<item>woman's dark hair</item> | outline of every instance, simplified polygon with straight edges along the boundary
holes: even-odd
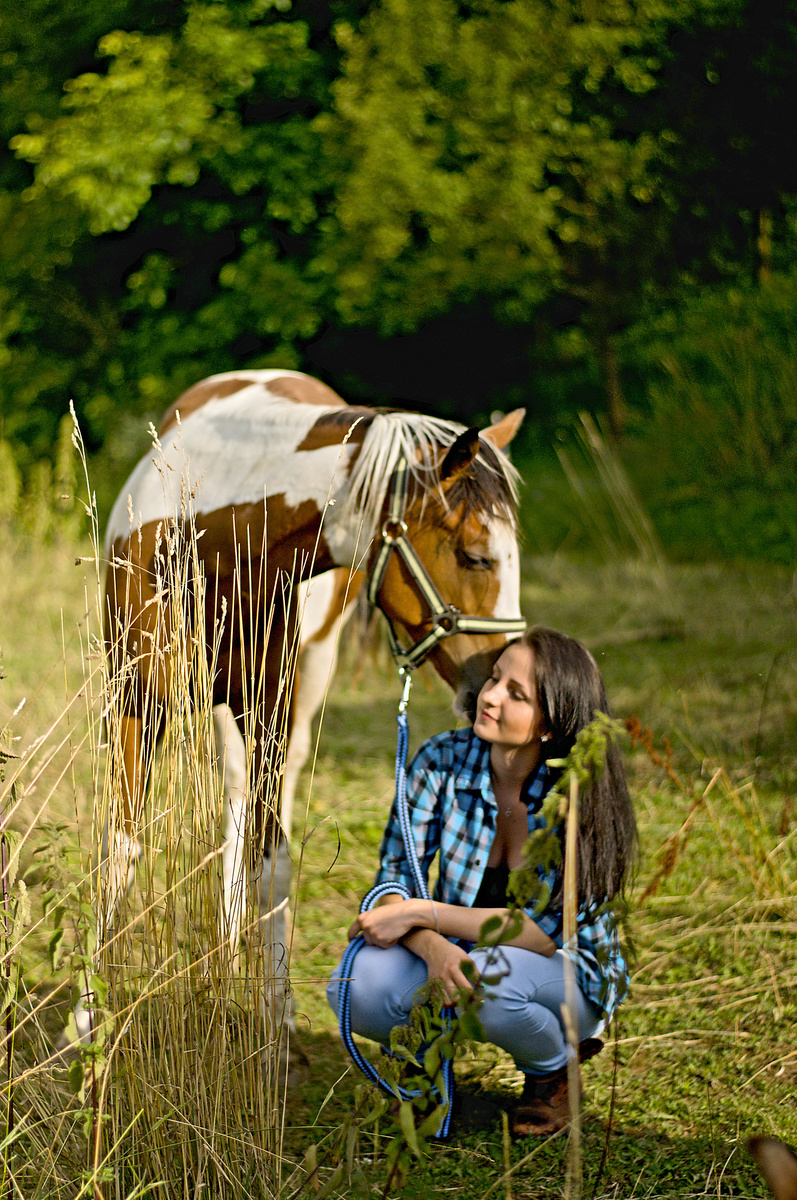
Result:
[[[611,900],[622,892],[626,875],[634,860],[637,843],[636,821],[626,782],[622,753],[613,737],[607,743],[606,765],[602,775],[587,792],[579,797],[578,875],[578,896],[580,905],[592,900]],[[582,643],[560,632],[536,625],[527,630],[520,641],[534,652],[537,695],[550,739],[545,744],[545,758],[564,758],[571,750],[578,734],[593,720],[597,712],[611,715],[602,676],[593,657]],[[556,889],[561,897],[561,879]]]
[[[578,864],[577,868],[579,904],[613,899],[622,893],[626,876],[634,860],[637,842],[636,822],[626,782],[622,756],[616,740],[609,738],[604,773],[579,800]],[[565,758],[571,750],[580,731],[592,722],[597,711],[611,716],[603,680],[594,658],[581,642],[550,628],[536,626],[528,629],[520,640],[534,655],[537,696],[550,740],[544,742],[545,759]],[[475,718],[475,688],[469,687],[466,708],[471,721]],[[561,872],[553,896],[554,901],[561,901],[563,882]],[[492,655],[485,679],[499,655]]]

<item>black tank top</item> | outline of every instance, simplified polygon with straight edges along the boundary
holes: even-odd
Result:
[[[504,908],[506,904],[509,869],[505,863],[485,868],[483,878],[473,904],[473,908]]]

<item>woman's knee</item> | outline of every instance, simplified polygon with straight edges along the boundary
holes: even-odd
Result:
[[[422,961],[402,946],[395,946],[385,951],[376,947],[364,946],[355,957],[348,977],[351,1024],[354,1032],[376,1040],[385,1041],[394,1025],[406,1023],[416,992],[426,979],[426,968]],[[327,988],[327,998],[334,1011],[339,1014],[341,977],[339,967],[331,978]]]
[[[471,954],[484,985],[485,1003],[496,1004],[506,1010],[523,1010],[529,1003],[540,999],[537,992],[544,988],[551,977],[550,960],[516,947],[503,947],[498,951],[474,950]]]

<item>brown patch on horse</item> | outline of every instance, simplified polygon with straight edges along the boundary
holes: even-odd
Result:
[[[171,426],[176,425],[178,411],[181,421],[202,407],[211,400],[224,398],[252,385],[254,380],[235,377],[216,381],[204,381],[192,387],[182,394],[167,410],[162,419],[159,428],[159,435],[163,435]]]
[[[334,571],[335,585],[329,606],[326,620],[316,633],[310,638],[308,642],[323,642],[331,632],[337,620],[349,603],[353,601],[360,592],[366,581],[365,575],[358,571],[351,571],[346,568],[341,568]]]
[[[287,375],[269,381],[265,386],[271,393],[298,403],[329,407],[345,407],[346,403],[336,392],[320,381],[307,376],[296,377]]]
[[[346,406],[336,412],[324,414],[317,420],[297,447],[297,451],[314,451],[328,446],[341,444],[349,429],[357,422],[350,440],[354,445],[361,445],[367,429],[373,421],[374,410],[362,407]]]
[[[269,496],[267,512],[263,501],[227,507],[195,516],[196,529],[202,533],[195,547],[205,580],[205,636],[209,648],[219,626],[223,598],[226,602],[227,616],[220,662],[240,657],[239,635],[241,618],[248,629],[252,613],[262,612],[277,588],[281,602],[288,602],[289,581],[314,569],[316,574],[336,566],[324,538],[315,535],[320,515],[316,503],[310,499],[296,506],[286,504],[284,495]],[[171,666],[168,652],[172,627],[170,603],[175,591],[167,585],[169,549],[162,520],[145,523],[140,530],[114,542],[106,583],[106,646],[119,667],[124,659],[136,661],[135,681],[122,700],[128,715],[140,713],[145,693],[160,702],[168,695]],[[219,667],[215,703],[226,699],[227,672]],[[191,603],[191,581],[179,579],[187,603]],[[241,671],[232,676],[233,690],[241,687]],[[316,550],[313,562],[301,550],[306,546]],[[262,644],[252,654],[256,660],[263,651]]]
[[[296,505],[287,505],[284,494],[268,495],[267,506],[261,501],[229,506],[206,513],[200,513],[196,519],[197,528],[206,530],[198,543],[198,553],[209,574],[232,575],[238,565],[242,573],[248,570],[248,562],[259,560],[262,555],[267,555],[269,576],[280,570],[290,575],[295,571],[306,577],[310,573],[320,573],[336,566],[323,537],[317,538],[315,531],[319,522],[319,510],[315,500],[305,500]],[[311,562],[311,554],[314,549],[316,558]],[[306,547],[307,553],[303,558],[302,552]]]

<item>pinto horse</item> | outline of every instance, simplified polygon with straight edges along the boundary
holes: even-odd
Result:
[[[145,721],[146,712],[162,714],[169,692],[176,598],[163,587],[163,563],[177,537],[194,536],[194,565],[203,577],[204,633],[211,665],[217,751],[227,804],[225,867],[226,934],[234,943],[239,935],[242,850],[260,882],[261,911],[283,910],[290,877],[287,843],[291,814],[278,806],[294,713],[301,715],[288,755],[288,809],[309,740],[309,724],[330,675],[339,624],[344,620],[362,576],[369,579],[369,596],[388,618],[394,649],[408,670],[427,657],[452,689],[464,688],[473,665],[522,630],[515,517],[517,476],[503,453],[524,415],[516,412],[483,432],[418,414],[348,405],[329,387],[301,373],[274,369],[232,372],[207,378],[184,393],[164,415],[155,449],[136,466],[111,511],[107,532],[106,645],[114,673],[123,678],[114,825],[105,838],[104,879],[129,882],[140,849],[137,834],[158,725]],[[120,887],[110,886],[111,910],[119,900]],[[296,646],[302,650],[295,692]]]

